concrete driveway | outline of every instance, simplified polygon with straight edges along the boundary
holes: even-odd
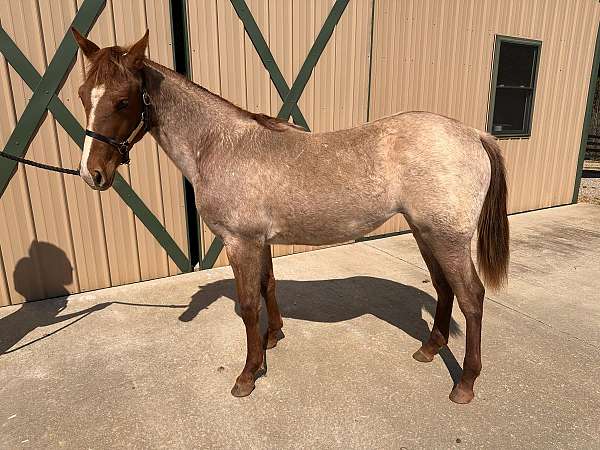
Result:
[[[483,332],[483,371],[476,386],[476,397],[470,405],[456,405],[447,398],[462,365],[465,324],[456,307],[449,349],[428,365],[410,358],[431,327],[436,295],[412,237],[404,235],[280,258],[274,261],[286,337],[268,355],[268,371],[249,398],[233,398],[229,392],[245,358],[245,334],[241,319],[236,315],[231,270],[224,268],[24,305],[0,309],[0,398],[0,447],[5,448],[446,448],[600,448],[600,206],[582,204],[511,216],[512,258],[510,285],[505,291],[487,294]]]

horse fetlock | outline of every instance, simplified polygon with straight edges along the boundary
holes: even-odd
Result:
[[[266,346],[267,350],[273,348],[277,345],[278,341],[284,338],[285,336],[281,330],[281,326],[280,328],[274,329],[269,328],[267,335]]]
[[[429,339],[429,343],[432,347],[436,347],[438,351],[443,347],[448,344],[448,331],[446,334],[442,333],[439,329],[434,326]]]

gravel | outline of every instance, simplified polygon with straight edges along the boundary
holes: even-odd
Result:
[[[600,205],[600,163],[588,161],[585,162],[583,176],[581,182],[578,200],[580,202],[596,204]]]

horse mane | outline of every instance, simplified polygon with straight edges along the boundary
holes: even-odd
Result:
[[[129,49],[117,46],[100,49],[90,62],[87,75],[89,79],[94,79],[94,84],[107,83],[119,76],[134,77],[134,75],[124,63],[126,53]],[[177,72],[170,71],[186,84],[191,85],[195,88],[211,95],[228,104],[238,111],[242,116],[255,121],[263,127],[272,131],[281,132],[291,129],[305,131],[303,127],[297,125],[284,120],[261,113],[254,113],[244,109],[224,98],[195,83]],[[145,60],[156,65],[158,64],[149,60]]]
[[[252,119],[262,126],[272,131],[279,131],[277,132],[285,131],[290,128],[305,131],[303,127],[297,125],[281,119],[269,116],[265,114],[259,113],[253,113],[243,110],[248,113]]]
[[[178,73],[177,74],[186,84],[190,85],[194,88],[199,89],[204,93],[209,95],[227,104],[233,108],[244,117],[255,121],[263,127],[272,131],[281,132],[291,129],[294,129],[302,131],[307,131],[302,127],[300,126],[282,119],[270,116],[263,113],[254,113],[244,109],[228,100],[197,84]]]

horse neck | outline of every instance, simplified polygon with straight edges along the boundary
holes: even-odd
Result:
[[[147,60],[144,70],[144,79],[151,104],[152,112],[150,133],[188,180],[194,184],[198,171],[199,163],[205,154],[215,150],[225,142],[233,145],[245,120],[240,114],[240,110],[225,100],[192,83],[176,72]]]

